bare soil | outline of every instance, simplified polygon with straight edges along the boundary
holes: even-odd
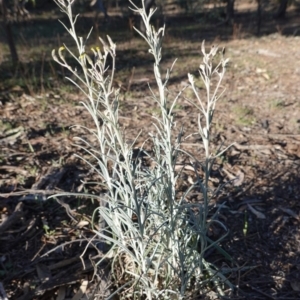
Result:
[[[224,203],[220,217],[228,229],[228,234],[220,245],[232,256],[231,262],[215,251],[208,253],[207,259],[219,267],[237,288],[233,293],[227,292],[231,299],[300,299],[300,90],[299,13],[295,7],[288,9],[286,20],[275,20],[265,11],[259,38],[256,34],[255,6],[244,2],[244,6],[239,6],[235,24],[231,26],[216,26],[216,19],[203,20],[197,15],[188,16],[178,13],[168,14],[162,66],[164,71],[178,57],[168,88],[172,97],[185,85],[188,72],[197,75],[197,69],[201,61],[201,41],[206,39],[206,48],[216,44],[226,48],[226,55],[230,60],[223,85],[226,90],[215,111],[213,146],[234,144],[217,162],[211,182],[213,187],[236,178],[231,184],[227,184],[217,198],[212,200],[212,209]],[[3,70],[0,88],[0,212],[0,278],[9,299],[71,299],[81,291],[96,299],[92,291],[102,292],[107,281],[99,279],[108,275],[104,266],[96,266],[97,274],[93,272],[101,253],[86,242],[93,237],[92,214],[98,203],[87,198],[67,197],[47,200],[47,196],[66,191],[77,193],[87,191],[98,194],[102,191],[97,184],[85,186],[84,182],[101,180],[74,154],[82,153],[73,143],[73,137],[87,134],[73,124],[92,126],[91,119],[80,103],[83,97],[62,78],[68,73],[52,62],[49,48],[58,47],[62,41],[69,43],[69,38],[56,28],[56,18],[49,20],[41,14],[23,28],[18,38],[22,62],[17,71],[9,68],[7,49],[2,45],[4,53],[1,57]],[[127,21],[112,13],[109,23],[98,27],[103,38],[107,32],[116,42],[118,48],[116,86],[121,88],[121,123],[129,140],[133,139],[139,129],[143,132],[137,146],[146,138],[157,109],[153,103],[147,85],[155,86],[152,70],[152,59],[143,43],[127,26]],[[195,132],[197,125],[197,111],[182,97],[176,110],[177,124],[183,124],[186,135]],[[196,134],[184,141],[184,147],[202,160],[201,140]],[[52,32],[44,36],[35,29],[41,26],[47,28],[53,24]],[[221,234],[217,228],[209,234],[214,240]],[[92,23],[91,14],[84,14],[83,22]],[[189,176],[188,172],[182,180],[183,189]],[[209,294],[207,299],[219,299],[215,294]],[[192,195],[190,200],[195,201],[202,195]],[[92,46],[97,45],[96,34],[92,39]],[[32,69],[36,70],[35,81]],[[27,40],[22,42],[22,34]]]

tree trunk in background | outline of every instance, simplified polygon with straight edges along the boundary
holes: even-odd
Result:
[[[227,0],[226,15],[226,23],[231,24],[233,24],[234,20],[234,4],[235,0]]]
[[[5,23],[7,24],[4,24],[6,34],[7,42],[9,46],[11,57],[13,65],[17,64],[19,61],[19,60],[15,44],[12,31],[11,24],[9,23]]]
[[[280,0],[280,4],[278,9],[274,17],[277,18],[281,18],[285,17],[286,12],[288,4],[288,0]]]
[[[262,16],[262,5],[261,1],[263,0],[257,0],[257,34],[259,37],[261,28]]]
[[[6,35],[7,42],[9,46],[11,57],[13,65],[17,64],[19,60],[16,48],[15,43],[13,36],[12,28],[11,24],[8,19],[7,10],[7,5],[5,1],[6,0],[0,0],[0,7],[3,19],[3,28]]]

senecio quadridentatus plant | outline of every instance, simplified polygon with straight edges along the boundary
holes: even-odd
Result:
[[[150,23],[155,10],[146,13],[143,0],[141,9],[131,2],[133,12],[139,14],[145,25],[145,32],[138,31],[149,46],[149,53],[154,57],[153,70],[157,88],[148,87],[154,103],[159,106],[160,114],[152,121],[156,131],[148,137],[153,145],[151,151],[135,147],[137,139],[141,137],[141,132],[137,133],[133,141],[128,142],[119,121],[119,91],[113,88],[116,58],[116,46],[108,35],[106,40],[99,38],[101,46],[87,53],[87,43],[92,31],[84,39],[76,34],[75,24],[78,16],[73,17],[72,6],[74,0],[55,0],[60,10],[68,16],[70,27],[63,25],[75,42],[77,50],[76,54],[64,45],[56,52],[52,52],[54,60],[73,74],[68,79],[85,95],[82,104],[89,113],[94,125],[90,128],[83,127],[87,134],[77,138],[77,145],[87,153],[90,158],[80,157],[103,179],[99,183],[106,192],[98,196],[85,193],[86,197],[100,199],[100,205],[94,215],[100,220],[95,233],[105,257],[111,259],[111,274],[115,281],[116,289],[108,295],[107,300],[117,293],[121,298],[140,299],[185,299],[198,294],[211,281],[221,295],[224,284],[233,287],[223,274],[205,259],[205,252],[212,247],[217,247],[219,241],[208,240],[207,231],[213,222],[227,228],[217,219],[218,211],[208,218],[210,200],[215,194],[209,190],[208,183],[212,166],[216,157],[226,149],[216,154],[212,154],[210,148],[210,135],[216,103],[222,95],[219,91],[225,72],[227,61],[222,55],[220,61],[215,67],[212,62],[218,53],[218,48],[214,47],[207,53],[203,41],[201,49],[204,61],[200,64],[199,75],[205,86],[205,99],[200,95],[195,83],[193,75],[188,74],[188,88],[192,89],[193,99],[186,99],[199,110],[198,125],[198,133],[201,137],[205,151],[205,157],[200,159],[205,176],[201,179],[195,166],[196,181],[179,197],[176,188],[177,181],[181,171],[175,168],[179,156],[185,155],[196,162],[200,160],[190,154],[182,149],[183,130],[175,135],[173,110],[183,93],[183,89],[171,100],[167,89],[170,76],[175,63],[167,70],[164,80],[161,71],[162,43],[165,32],[165,26],[156,30]],[[201,190],[203,197],[202,203],[187,203],[186,196],[196,187]],[[144,167],[141,157],[145,157],[152,162],[152,167]],[[73,64],[68,63],[73,58]]]

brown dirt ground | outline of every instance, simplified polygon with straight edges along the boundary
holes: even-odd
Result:
[[[216,44],[226,48],[226,55],[230,60],[223,85],[227,90],[217,106],[214,122],[215,126],[213,145],[236,143],[222,157],[216,164],[211,183],[214,187],[238,175],[241,182],[237,185],[227,185],[212,203],[212,207],[226,202],[220,217],[230,232],[220,245],[234,258],[232,262],[226,260],[216,252],[209,253],[208,259],[221,268],[231,270],[226,275],[239,289],[230,295],[230,299],[300,299],[300,122],[300,61],[299,12],[294,8],[289,9],[286,20],[274,20],[265,13],[260,37],[255,36],[255,20],[253,7],[240,6],[234,27],[215,26],[215,21],[203,23],[199,18],[173,14],[168,17],[164,51],[163,69],[171,65],[174,58],[178,58],[170,83],[170,92],[172,96],[184,86],[187,72],[195,74],[201,61],[200,44],[205,38],[207,47]],[[64,206],[53,200],[46,200],[47,196],[60,191],[82,192],[86,189],[81,182],[100,180],[74,154],[79,151],[73,144],[73,137],[86,133],[77,127],[69,128],[75,124],[88,125],[92,122],[78,101],[83,97],[62,81],[63,71],[56,65],[48,64],[57,71],[52,90],[44,87],[46,79],[38,81],[41,89],[38,94],[30,84],[1,84],[0,151],[0,277],[9,299],[71,299],[83,289],[87,279],[89,295],[101,281],[97,276],[93,276],[93,265],[97,260],[98,252],[91,246],[83,253],[87,245],[86,240],[92,237],[91,216],[97,204],[90,200],[63,196]],[[116,86],[120,85],[124,93],[121,99],[121,123],[129,138],[134,138],[137,127],[146,133],[140,138],[146,137],[153,115],[157,111],[147,90],[147,81],[153,86],[152,62],[145,46],[129,31],[124,36],[115,30],[127,24],[116,15],[104,29],[112,36],[116,35],[118,50]],[[197,113],[187,101],[181,99],[176,110],[177,122],[183,124],[186,134],[195,132]],[[201,159],[201,140],[195,135],[184,142],[184,147]],[[100,193],[99,186],[91,185],[88,192]],[[220,233],[216,227],[211,233],[211,238],[217,238]],[[27,61],[31,54],[24,50],[22,61]],[[14,78],[26,73],[16,71]],[[197,200],[197,195],[192,195],[190,200]],[[1,62],[6,69],[4,55]],[[186,177],[182,181],[183,189],[185,185]],[[53,46],[54,42],[49,40],[49,46]]]

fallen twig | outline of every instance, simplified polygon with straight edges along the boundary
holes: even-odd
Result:
[[[59,190],[43,190],[29,189],[25,189],[27,190],[15,191],[17,192],[2,193],[1,192],[0,197],[6,198],[16,196],[20,196],[32,194],[48,195],[57,194],[58,192],[61,193],[61,191]]]
[[[6,293],[3,286],[2,282],[0,282],[0,300],[8,300]]]
[[[4,232],[9,228],[16,222],[19,221],[20,218],[23,214],[23,203],[21,202],[17,204],[14,211],[11,216],[4,220],[0,226],[0,234]]]

